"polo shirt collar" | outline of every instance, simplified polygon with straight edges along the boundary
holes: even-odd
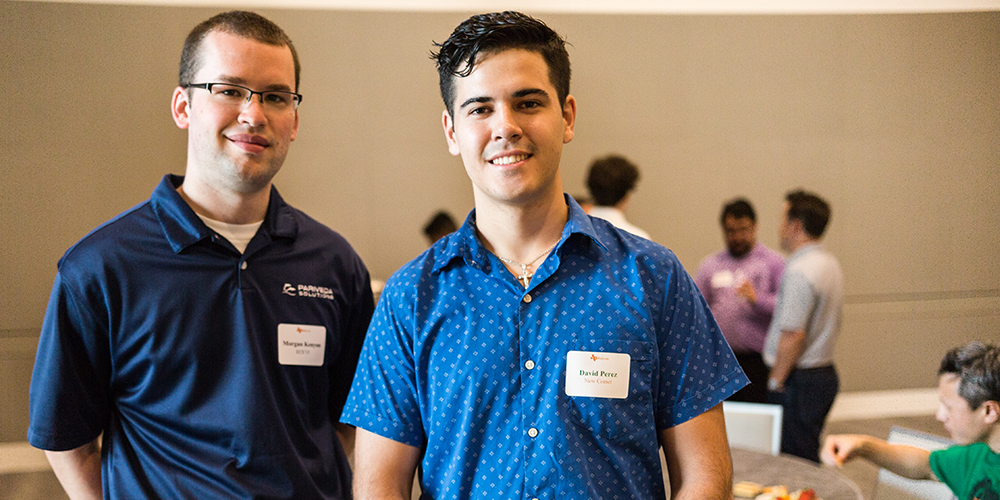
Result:
[[[213,233],[182,198],[176,189],[183,183],[184,176],[166,174],[150,196],[151,206],[163,229],[167,240],[173,250],[178,253],[200,241],[212,237]],[[272,238],[295,238],[297,234],[297,225],[292,208],[283,201],[273,184],[271,188],[269,204],[262,227]]]
[[[433,273],[437,273],[455,259],[463,259],[467,265],[486,273],[490,272],[488,252],[476,236],[475,219],[475,208],[468,215],[460,228],[454,233],[443,239],[441,251],[434,255]],[[607,245],[600,240],[591,219],[573,198],[564,194],[569,210],[569,217],[555,250],[557,254],[564,252],[563,248],[589,257],[593,260],[598,260],[600,252],[607,252]]]
[[[788,263],[799,258],[806,254],[811,252],[815,250],[822,250],[822,245],[818,242],[811,242],[803,245],[792,253],[788,259]]]

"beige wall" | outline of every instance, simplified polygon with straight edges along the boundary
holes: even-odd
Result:
[[[595,156],[617,151],[637,161],[644,175],[629,212],[630,218],[675,252],[692,273],[703,256],[722,247],[716,220],[721,201],[744,194],[758,205],[761,240],[774,247],[782,193],[800,185],[829,197],[835,213],[826,243],[842,260],[849,294],[838,358],[845,391],[933,386],[934,368],[944,349],[969,339],[1000,339],[1000,12],[971,14],[734,16],[541,15],[569,40],[579,110],[576,139],[564,149],[563,176],[567,192],[582,193],[585,164]],[[55,263],[65,249],[101,222],[145,199],[164,172],[184,173],[186,135],[172,123],[168,106],[183,36],[215,9],[0,2],[0,91],[4,97],[0,158],[2,168],[0,338],[0,378],[23,381],[55,271]],[[441,130],[436,74],[428,55],[432,40],[443,40],[467,13],[386,13],[309,10],[261,11],[285,27],[297,44],[303,64],[300,134],[276,183],[287,200],[348,237],[377,277],[384,279],[425,247],[419,227],[439,207],[463,217],[473,203],[461,162],[447,153]],[[3,400],[20,408],[27,396],[20,390]]]

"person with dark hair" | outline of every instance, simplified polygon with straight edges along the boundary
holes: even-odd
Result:
[[[423,228],[423,232],[428,241],[428,243],[432,245],[440,239],[449,234],[457,230],[458,226],[450,214],[443,210],[435,213]]]
[[[830,217],[829,205],[817,195],[799,190],[787,193],[779,232],[782,249],[790,254],[780,284],[773,317],[765,340],[763,358],[770,368],[768,401],[781,404],[784,409],[781,452],[819,462],[820,434],[839,388],[839,378],[833,363],[835,343],[839,333],[844,299],[842,270],[837,259],[823,248],[820,241]]]
[[[189,131],[185,176],[166,175],[146,201],[95,229],[62,257],[43,324],[30,389],[29,443],[45,451],[56,475],[71,498],[259,498],[350,499],[352,475],[346,454],[353,446],[353,427],[338,422],[374,306],[368,270],[346,239],[286,203],[272,184],[296,136],[299,120],[298,61],[288,36],[276,24],[253,12],[234,11],[219,14],[198,25],[186,40],[171,108],[176,126]]]
[[[956,445],[933,452],[911,446],[889,443],[881,439],[865,435],[831,435],[825,440],[821,456],[824,463],[838,467],[855,458],[862,458],[904,477],[915,479],[933,479],[945,483],[960,500],[1000,500],[1000,349],[996,345],[977,342],[970,342],[949,351],[942,360],[939,372],[938,392],[940,401],[936,419],[942,423]]]
[[[594,203],[588,214],[607,220],[619,228],[650,240],[649,234],[626,220],[624,213],[631,198],[631,194],[639,179],[640,174],[637,166],[624,157],[616,155],[610,155],[593,161],[589,169],[586,183]]]
[[[781,255],[757,241],[756,213],[749,201],[738,197],[724,205],[720,218],[726,249],[705,258],[699,266],[695,281],[706,300],[751,384],[731,397],[730,401],[765,403],[767,398],[767,382],[769,370],[762,357],[764,341],[773,313],[784,264],[784,260]]]
[[[669,249],[588,216],[562,188],[559,166],[563,145],[573,139],[577,105],[569,90],[569,63],[563,39],[543,22],[514,11],[472,16],[458,26],[436,54],[445,108],[441,119],[450,153],[461,158],[471,182],[476,206],[461,227],[397,271],[386,284],[372,321],[342,421],[357,427],[355,498],[409,498],[417,465],[424,498],[666,498],[658,450],[664,448],[673,499],[722,498],[731,494],[731,462],[720,403],[747,382],[692,280]]]

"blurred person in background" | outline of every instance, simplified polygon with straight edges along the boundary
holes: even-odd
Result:
[[[769,370],[762,357],[765,338],[773,315],[779,285],[785,262],[781,255],[757,241],[756,214],[750,202],[742,197],[729,202],[723,207],[720,218],[726,249],[705,258],[700,265],[695,280],[751,384],[728,399],[732,401],[766,403]]]
[[[770,369],[768,381],[768,402],[783,405],[783,420],[781,452],[818,462],[821,431],[839,388],[839,377],[834,366],[834,346],[839,334],[844,300],[843,277],[839,261],[823,247],[820,241],[828,226],[831,214],[829,204],[815,194],[796,189],[786,194],[779,234],[782,250],[790,254],[783,273],[773,316],[765,341],[763,356]]]
[[[650,239],[649,234],[642,229],[628,222],[624,214],[640,176],[638,167],[623,156],[611,155],[593,161],[589,169],[586,181],[593,204],[587,212],[590,215],[607,220],[619,228],[646,239]]]

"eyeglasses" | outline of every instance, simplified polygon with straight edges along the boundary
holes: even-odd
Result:
[[[303,95],[285,91],[267,91],[259,92],[240,85],[225,83],[200,83],[198,84],[187,84],[184,88],[198,88],[207,90],[210,94],[213,101],[226,106],[237,107],[250,102],[255,94],[260,96],[260,102],[265,110],[277,112],[293,110],[297,109],[302,100]]]

